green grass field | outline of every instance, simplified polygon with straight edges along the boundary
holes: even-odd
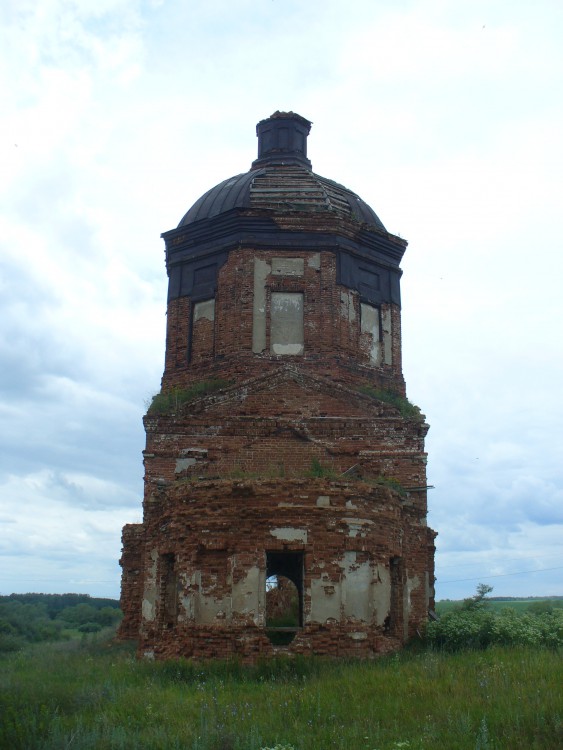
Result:
[[[563,662],[560,651],[501,648],[451,654],[411,650],[372,662],[354,663],[313,659],[277,660],[246,669],[237,663],[197,665],[186,662],[155,663],[135,660],[131,644],[115,645],[107,636],[31,647],[0,657],[0,748],[8,750],[128,750],[258,750],[284,744],[296,750],[439,750],[563,748]]]

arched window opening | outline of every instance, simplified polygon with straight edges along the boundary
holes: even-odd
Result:
[[[273,645],[283,646],[291,643],[303,623],[303,553],[267,552],[266,606],[266,632]]]

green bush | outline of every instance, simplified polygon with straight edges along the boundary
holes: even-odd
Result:
[[[428,624],[426,632],[427,641],[433,646],[449,651],[455,651],[467,648],[484,648],[492,642],[492,630],[494,617],[493,613],[482,611],[459,610],[447,613],[439,620]]]
[[[21,638],[14,634],[0,632],[0,653],[8,653],[20,650],[25,644],[25,640]]]
[[[548,613],[552,613],[554,609],[563,608],[563,601],[555,599],[549,599],[545,600],[534,601],[527,606],[527,612],[538,615]]]
[[[98,632],[102,630],[102,625],[96,622],[88,622],[83,624],[78,627],[78,631],[82,633],[91,633]]]
[[[45,604],[25,604],[16,600],[4,600],[0,605],[0,633],[8,637],[6,643],[13,643],[12,638],[29,642],[38,642],[57,639],[61,636],[62,624],[50,619]]]
[[[68,607],[60,612],[57,616],[57,619],[69,624],[71,627],[77,627],[88,622],[92,622],[96,619],[98,612],[96,608],[89,604],[85,603],[81,603],[71,607]]]
[[[563,647],[563,609],[556,607],[552,612],[539,615],[537,619],[540,625],[542,637],[542,642],[545,646],[553,649],[557,649]]]
[[[545,647],[555,649],[563,647],[563,610],[559,608],[537,614],[530,611],[521,613],[509,607],[496,611],[487,610],[488,603],[484,596],[493,589],[481,583],[474,597],[465,600],[459,609],[450,610],[437,621],[429,623],[426,630],[426,640],[432,646],[448,651],[455,651],[469,648],[482,649],[491,645],[529,647]]]

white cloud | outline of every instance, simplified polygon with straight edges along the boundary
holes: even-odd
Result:
[[[138,510],[140,497],[134,497],[123,483],[102,480],[95,476],[65,473],[44,469],[28,475],[8,476],[0,486],[0,514],[4,528],[0,545],[0,555],[4,561],[0,578],[0,590],[6,592],[28,590],[42,590],[60,593],[71,590],[80,583],[86,593],[116,596],[117,590],[121,525],[131,520],[140,520]]]
[[[404,365],[409,395],[427,413],[431,428],[428,438],[431,522],[438,530],[438,595],[468,571],[501,576],[522,569],[556,567],[563,481],[558,450],[562,407],[563,352],[556,329],[561,318],[560,177],[563,167],[560,40],[563,21],[551,2],[448,3],[441,0],[347,4],[335,0],[322,3],[184,2],[23,0],[0,8],[0,76],[5,114],[0,125],[0,317],[0,411],[4,425],[0,449],[0,512],[10,532],[2,591],[31,589],[43,577],[43,591],[77,589],[68,582],[114,580],[106,586],[117,596],[120,526],[140,513],[143,400],[157,389],[163,365],[166,281],[160,232],[173,228],[198,196],[227,176],[247,170],[255,154],[254,124],[277,109],[292,109],[314,121],[308,149],[316,171],[350,186],[372,205],[389,230],[409,238],[403,282]],[[499,578],[494,590],[561,593],[554,575]],[[454,585],[458,595],[469,595],[475,587],[472,581]]]

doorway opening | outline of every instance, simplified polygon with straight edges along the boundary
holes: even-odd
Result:
[[[303,622],[303,552],[266,552],[266,632],[273,645],[284,646],[291,643],[302,626]]]

